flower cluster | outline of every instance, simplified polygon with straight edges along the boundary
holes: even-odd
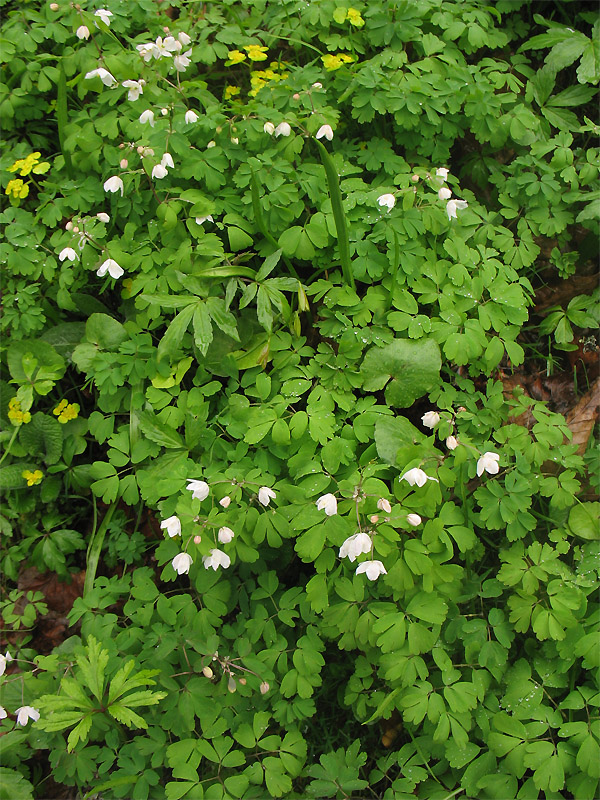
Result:
[[[237,49],[228,52],[228,58],[226,62],[226,66],[232,66],[243,62],[248,58],[249,60],[254,62],[267,60],[268,47],[259,45],[253,44],[242,47],[247,53],[244,53]]]
[[[12,424],[16,426],[29,423],[31,420],[31,415],[29,411],[24,411],[22,410],[20,401],[14,396],[9,402],[8,407],[8,417]]]
[[[43,479],[44,475],[41,470],[38,469],[32,472],[29,470],[24,470],[22,473],[22,477],[25,478],[28,487],[30,487],[39,484]]]
[[[38,174],[45,174],[50,168],[50,163],[45,161],[40,161],[41,153],[39,152],[33,152],[25,158],[16,160],[12,166],[7,169],[10,173],[18,171],[21,176],[26,176],[31,173]]]
[[[488,451],[479,457],[477,464],[477,475],[481,477],[484,471],[490,474],[497,474],[499,471],[499,454]],[[433,429],[441,422],[441,415],[437,412],[432,410],[425,413],[421,418],[423,426]],[[452,451],[456,449],[460,443],[456,436],[451,434],[446,437],[445,442],[447,448]],[[422,486],[426,482],[419,474],[420,483],[416,481],[417,485]],[[411,473],[417,472],[424,474],[421,470],[410,470]],[[407,477],[410,474],[406,473]],[[406,476],[403,477],[408,480]]]
[[[321,57],[324,66],[327,71],[334,71],[340,68],[343,64],[350,63],[356,60],[354,56],[344,53],[337,54],[327,54]]]
[[[158,60],[165,58],[173,58],[173,66],[177,72],[185,72],[190,63],[191,49],[183,52],[183,48],[188,46],[191,42],[191,38],[186,32],[180,32],[176,38],[171,35],[164,38],[159,37],[153,42],[137,45],[137,49],[139,54],[143,59],[147,63],[153,59]]]
[[[53,414],[58,417],[58,422],[64,424],[69,421],[77,418],[80,408],[79,404],[75,403],[71,404],[65,398],[53,409]]]

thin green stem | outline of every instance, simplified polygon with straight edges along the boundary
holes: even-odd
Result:
[[[12,445],[15,439],[18,432],[20,425],[19,427],[15,427],[9,442],[5,450],[5,451],[0,459],[0,465],[9,453]]]
[[[100,555],[106,532],[117,505],[117,499],[111,503],[99,527],[94,526],[87,552],[87,566],[83,594],[85,598],[93,588]]]
[[[57,87],[57,99],[56,112],[59,140],[61,151],[63,155],[67,172],[70,179],[74,179],[74,171],[71,156],[66,147],[65,140],[65,132],[68,121],[67,89],[64,68],[61,60],[59,67],[59,75]]]

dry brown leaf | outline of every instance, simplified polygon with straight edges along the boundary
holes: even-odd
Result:
[[[592,387],[578,402],[571,410],[566,417],[567,424],[573,434],[573,443],[577,444],[579,454],[583,454],[586,450],[588,441],[598,417],[600,402],[600,378],[598,378]]]

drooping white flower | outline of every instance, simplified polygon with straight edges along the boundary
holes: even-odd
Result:
[[[5,656],[0,654],[0,676],[3,675],[6,669],[6,664],[14,660],[7,649]]]
[[[4,707],[0,706],[0,720],[7,718],[8,714],[6,711],[6,709]]]
[[[218,549],[212,549],[208,555],[203,557],[203,564],[206,569],[211,568],[216,571],[219,566],[221,566],[226,569],[231,565],[231,559],[227,554]]]
[[[356,570],[356,575],[366,573],[368,580],[375,581],[381,574],[387,574],[387,571],[381,561],[377,560],[370,560],[361,563]]]
[[[176,515],[174,515],[162,521],[160,525],[161,529],[166,529],[167,532],[170,538],[181,535],[181,523],[179,519]]]
[[[427,476],[425,472],[419,468],[413,468],[402,475],[401,480],[405,480],[412,486],[416,485],[420,487],[424,486],[428,480],[439,482],[437,478]]]
[[[208,497],[210,490],[209,485],[205,481],[199,480],[188,479],[188,485],[186,489],[193,492],[192,496],[194,499],[198,499],[202,501]]]
[[[232,137],[231,140],[232,143],[237,145],[238,143],[239,145],[239,138],[237,137]]]
[[[16,709],[17,719],[16,721],[18,725],[25,726],[30,719],[34,721],[34,722],[40,719],[40,711],[30,706],[24,706]]]
[[[172,156],[168,153],[165,153],[162,158],[161,161],[161,165],[166,168],[174,168],[174,164]]]
[[[478,460],[477,465],[477,475],[481,477],[484,471],[490,474],[497,474],[499,471],[499,454],[488,451],[483,454]]]
[[[176,71],[180,72],[184,72],[190,64],[190,57],[192,53],[191,49],[185,53],[176,55],[173,60]]]
[[[234,537],[234,531],[230,528],[225,526],[220,528],[218,532],[218,541],[223,544],[230,543]]]
[[[67,247],[62,249],[59,255],[59,261],[63,262],[67,259],[70,261],[75,261],[78,257],[76,252],[72,247]]]
[[[154,113],[151,109],[147,109],[143,111],[139,118],[139,122],[143,124],[149,123],[151,127],[154,127],[155,121]]]
[[[156,164],[153,168],[151,175],[152,179],[162,179],[167,176],[168,172],[166,168],[160,164]]]
[[[345,540],[340,548],[339,553],[340,558],[348,557],[351,562],[355,561],[358,556],[364,553],[370,553],[372,546],[372,540],[368,534],[359,532]]]
[[[411,525],[416,527],[417,526],[421,524],[422,520],[420,516],[415,513],[411,513],[407,515],[407,522]]]
[[[436,176],[442,178],[442,180],[446,181],[449,173],[449,169],[447,168],[437,168],[436,171]]]
[[[438,412],[432,411],[427,411],[422,417],[422,424],[426,427],[430,428],[434,428],[440,421],[440,416]]]
[[[187,46],[191,43],[192,39],[191,38],[188,34],[184,32],[180,32],[177,37],[179,41],[180,41],[182,45]]]
[[[89,38],[90,34],[89,28],[85,25],[82,25],[77,28],[76,33],[77,38],[81,40],[86,40]]]
[[[327,516],[332,516],[337,514],[337,500],[334,494],[328,493],[318,498],[316,505],[318,510],[324,510]]]
[[[385,207],[389,210],[393,209],[396,203],[396,197],[392,194],[388,193],[382,195],[377,198],[377,202],[380,207]]]
[[[178,554],[174,557],[172,561],[172,565],[175,571],[180,575],[189,573],[189,570],[193,562],[193,560],[189,554],[183,552]]]
[[[216,142],[214,141],[209,141],[206,146],[206,149],[211,149],[215,147],[216,146]]]
[[[127,80],[122,83],[123,87],[128,89],[128,100],[132,101],[136,101],[143,92],[143,86],[145,85],[145,81],[141,79],[137,81],[133,80]]]
[[[100,9],[95,12],[94,16],[99,17],[104,24],[108,26],[110,25],[110,18],[114,15],[108,10],[104,9]]]
[[[205,215],[207,216],[196,217],[195,220],[196,224],[201,225],[205,222],[207,221],[214,222],[212,215]]]
[[[290,135],[292,131],[291,130],[291,126],[286,122],[282,122],[274,129],[274,133],[275,137],[283,136],[286,137]]]
[[[316,134],[316,139],[326,138],[328,141],[332,141],[333,137],[333,131],[330,125],[326,124],[320,127]]]
[[[323,87],[322,83],[318,82],[316,82],[312,84],[312,88],[319,89],[323,88]]]
[[[224,496],[219,502],[219,503],[224,509],[228,508],[231,502],[231,497],[229,496]]]
[[[452,199],[448,201],[446,206],[446,210],[449,220],[453,218],[457,218],[457,210],[462,210],[468,207],[468,203],[463,200],[458,200]]]
[[[377,508],[387,513],[391,513],[391,505],[388,500],[384,498],[380,498],[377,503]]]
[[[446,446],[449,450],[454,450],[459,445],[458,441],[456,437],[452,435],[450,435],[446,438],[445,442]]]
[[[99,77],[104,85],[108,87],[115,86],[117,82],[113,75],[109,71],[101,67],[86,73],[85,78],[87,79],[91,79],[95,77]]]
[[[276,493],[269,487],[264,486],[260,488],[258,494],[258,499],[261,504],[266,507],[270,504],[270,500],[276,498]]]
[[[102,277],[108,272],[112,278],[117,279],[121,277],[124,273],[123,269],[114,259],[108,258],[110,259],[105,260],[102,265],[98,269],[96,274],[100,277]]]
[[[185,123],[187,124],[191,124],[195,123],[199,119],[199,115],[197,114],[192,110],[188,110],[185,115]]]
[[[442,200],[446,200],[450,199],[452,195],[452,191],[447,187],[441,187],[438,192],[438,197]]]
[[[275,126],[272,122],[268,121],[266,123],[265,121],[263,128],[264,132],[268,134],[269,135],[273,135],[273,134],[275,130]]]
[[[96,214],[97,219],[102,222],[105,223],[109,223],[110,221],[110,216],[104,212],[100,212]]]
[[[105,181],[104,186],[104,191],[114,193],[118,191],[123,195],[123,191],[124,187],[122,179],[118,176],[113,176]]]

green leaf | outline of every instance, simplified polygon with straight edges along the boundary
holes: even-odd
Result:
[[[406,609],[406,614],[410,616],[414,616],[432,624],[441,625],[444,621],[448,612],[448,607],[446,602],[435,593],[418,592],[409,603]]]
[[[389,465],[396,466],[399,462],[404,463],[411,460],[409,454],[414,448],[421,447],[427,437],[404,417],[390,417],[381,415],[375,423],[375,441],[377,453],[382,460]]]
[[[33,787],[31,783],[23,777],[19,771],[0,766],[0,800],[34,800]]]
[[[81,654],[75,657],[78,665],[82,673],[87,686],[99,702],[102,702],[103,691],[104,689],[105,671],[109,658],[109,654],[108,650],[103,649],[102,645],[96,640],[94,636],[89,635],[85,651],[88,656]]]
[[[47,464],[54,464],[58,462],[62,453],[63,441],[63,431],[60,423],[48,415],[38,412],[32,416],[30,423],[22,426],[19,435],[19,441],[25,447],[28,454],[35,457],[41,455]]]
[[[213,333],[209,310],[206,303],[202,302],[194,307],[193,319],[194,339],[196,345],[204,356],[206,354],[213,339]]]
[[[162,446],[169,448],[183,448],[185,445],[181,435],[172,427],[162,422],[150,411],[141,411],[138,416],[140,428],[143,434],[152,441]]]
[[[600,540],[600,502],[585,502],[574,506],[569,513],[568,525],[570,530],[574,535],[586,540]]]
[[[371,348],[366,355],[360,369],[363,380],[363,388],[367,391],[379,391],[391,380],[385,392],[386,401],[393,406],[403,408],[411,406],[414,401],[435,387],[440,382],[439,374],[441,367],[441,356],[439,347],[434,340],[425,338],[416,341],[404,339],[395,339],[392,343],[381,348],[377,347]]]
[[[158,345],[158,358],[161,359],[168,355],[173,355],[180,349],[183,336],[194,314],[197,307],[196,303],[186,305],[174,318],[171,322],[165,334]]]
[[[101,313],[94,313],[88,319],[86,325],[86,338],[88,342],[96,345],[101,349],[111,351],[117,350],[120,344],[129,338],[125,327],[111,316]]]

